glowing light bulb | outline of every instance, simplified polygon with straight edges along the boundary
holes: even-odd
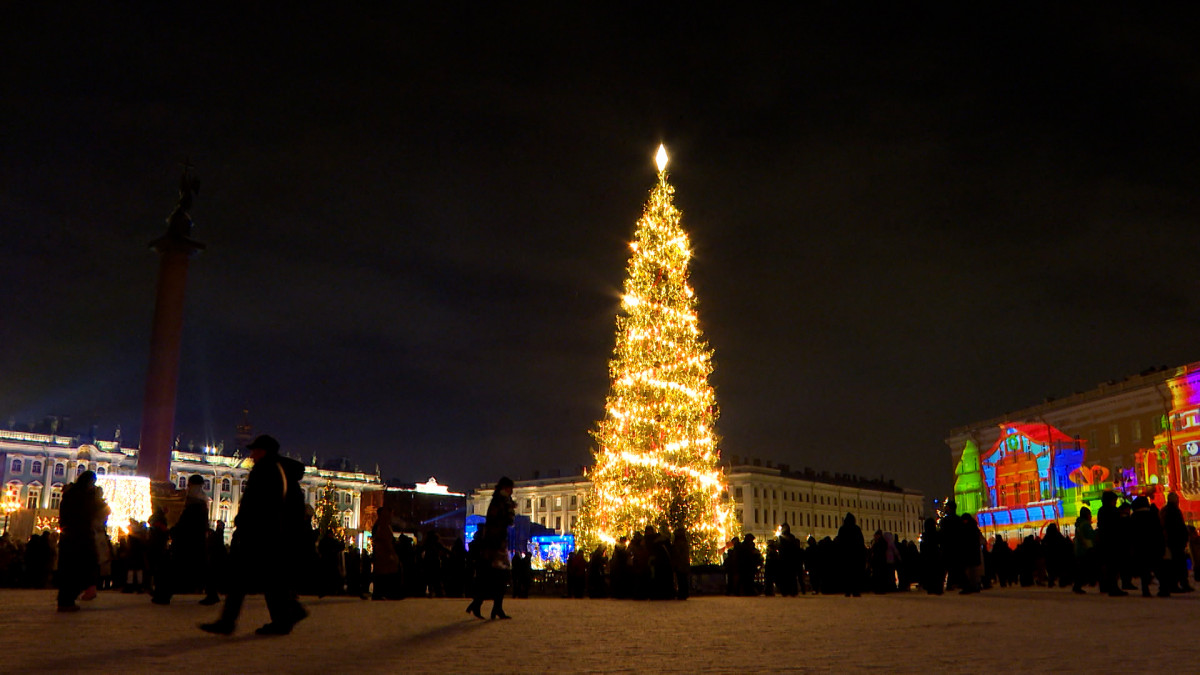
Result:
[[[668,161],[668,156],[664,145],[661,143],[657,152],[655,160],[660,173],[664,171]]]

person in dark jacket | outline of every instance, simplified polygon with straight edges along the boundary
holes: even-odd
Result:
[[[162,583],[156,585],[152,598],[153,604],[168,605],[176,592],[192,592],[203,584],[207,560],[208,508],[208,500],[204,491],[204,478],[197,473],[188,478],[184,509],[174,527],[169,528],[170,544],[165,576]]]
[[[1096,526],[1096,538],[1100,569],[1100,591],[1114,597],[1125,596],[1129,594],[1119,587],[1120,565],[1123,554],[1123,548],[1129,545],[1123,536],[1123,529],[1119,520],[1119,513],[1117,505],[1118,495],[1110,489],[1101,494],[1102,507],[1097,511]]]
[[[304,472],[304,464],[279,455],[279,442],[270,436],[260,435],[246,446],[254,463],[249,473],[236,517],[231,552],[230,585],[220,619],[200,626],[203,631],[225,635],[233,634],[250,582],[256,582],[263,590],[271,621],[255,631],[261,635],[284,635],[290,633],[296,623],[307,617],[307,612],[296,597],[297,566],[314,556],[311,521],[307,520],[304,497],[299,481]]]
[[[58,584],[57,608],[59,612],[69,612],[80,611],[75,601],[83,590],[96,583],[99,575],[99,561],[93,524],[102,504],[95,486],[95,474],[91,471],[84,471],[63,493],[59,514],[59,525],[61,532],[59,543],[59,559],[56,577]]]
[[[847,513],[834,541],[835,555],[841,579],[841,588],[846,597],[860,597],[865,574],[866,552],[865,540],[861,530],[857,525],[855,517],[852,513]]]
[[[591,554],[588,564],[587,593],[590,598],[604,598],[608,595],[605,574],[608,561],[603,544],[596,547]]]
[[[691,579],[691,545],[686,529],[680,525],[674,530],[671,551],[672,566],[675,577],[675,584],[676,598],[680,600],[687,600],[689,596]]]
[[[209,531],[206,545],[208,562],[206,570],[205,585],[206,596],[198,604],[205,605],[214,605],[220,602],[219,593],[224,589],[228,552],[225,542],[225,521],[219,519],[214,530]]]
[[[785,522],[780,527],[780,534],[778,538],[778,543],[780,555],[780,572],[777,582],[781,595],[793,597],[804,591],[803,553],[799,540],[791,533],[789,524]]]
[[[936,520],[931,517],[924,520],[924,529],[920,541],[921,586],[928,594],[943,595],[946,575],[943,560],[943,556],[939,533]]]
[[[482,620],[481,608],[484,601],[490,597],[493,601],[491,619],[511,619],[503,610],[503,600],[511,567],[508,549],[508,528],[513,524],[515,517],[515,503],[512,498],[513,480],[503,476],[496,484],[481,533],[471,547],[480,546],[481,552],[474,599],[465,611]]]
[[[1160,513],[1167,552],[1170,558],[1164,561],[1165,576],[1169,578],[1172,592],[1190,592],[1194,590],[1187,580],[1187,554],[1190,534],[1179,505],[1179,496],[1177,492],[1171,492],[1167,498],[1167,502]]]
[[[1165,541],[1158,513],[1146,496],[1137,496],[1132,503],[1131,530],[1134,555],[1133,562],[1136,574],[1140,579],[1142,597],[1151,597],[1150,585],[1156,573],[1159,573],[1159,597],[1170,597],[1170,584],[1165,581],[1161,573],[1161,567],[1165,550]]]

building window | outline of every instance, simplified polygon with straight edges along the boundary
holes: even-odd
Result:
[[[62,490],[62,486],[55,486],[51,489],[50,498],[50,509],[56,510],[60,508],[61,504]]]
[[[758,488],[756,487],[754,487],[753,492],[753,496],[754,498],[758,498],[759,494],[758,493]]]
[[[743,487],[735,487],[734,497],[736,501],[743,501]]]
[[[759,509],[755,507],[754,512],[754,523],[757,524],[759,523]]]
[[[187,483],[187,478],[181,474],[178,478],[178,489],[186,489]]]
[[[43,470],[43,462],[34,460],[31,465],[31,474],[36,475],[41,475]]]
[[[532,510],[532,500],[530,499],[526,499],[525,502],[525,511],[528,511],[527,512]]]
[[[544,516],[540,518],[540,525],[544,526],[542,527],[546,526],[546,516],[545,518]]]
[[[221,492],[226,493],[231,492],[231,481],[227,478],[223,478],[221,485]]]
[[[78,479],[87,469],[87,465],[82,463],[77,466],[75,474],[75,478]]]
[[[27,489],[26,509],[35,509],[39,507],[41,487],[39,486],[30,485]]]
[[[545,508],[546,506],[546,499],[546,497],[539,498],[539,508]],[[542,524],[545,525],[544,521]]]
[[[57,463],[52,474],[56,477],[65,477],[65,465],[61,463]]]
[[[205,492],[210,492],[211,490],[211,480],[209,479],[205,479],[204,482],[204,488],[203,488]]]
[[[1134,419],[1132,422],[1132,440],[1136,442],[1142,440],[1142,434],[1141,423],[1140,419]]]
[[[577,496],[573,494],[570,498],[570,507],[576,507],[577,505]]]
[[[555,499],[555,507],[558,508],[562,506],[562,497],[560,496],[556,496]]]
[[[577,517],[573,515],[570,518],[570,528],[572,531],[575,529]]]
[[[96,470],[96,474],[99,475],[104,475],[108,472],[105,466],[97,466]]]
[[[561,531],[562,525],[562,520],[561,516],[557,516],[559,517],[555,517],[555,524],[554,529],[557,531]]]
[[[228,522],[230,513],[230,505],[227,503],[223,503],[219,506],[218,515],[218,520]]]
[[[22,472],[22,461],[19,459],[12,459],[10,471],[15,474]]]

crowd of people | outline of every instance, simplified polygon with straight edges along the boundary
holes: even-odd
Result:
[[[170,528],[161,509],[144,524],[130,520],[114,544],[107,535],[109,509],[91,471],[82,473],[63,493],[58,531],[44,530],[19,545],[0,535],[0,586],[57,587],[59,612],[79,611],[78,600],[93,600],[101,589],[147,594],[153,603],[168,606],[176,593],[202,594],[201,604],[226,603],[218,620],[201,628],[219,634],[232,634],[246,592],[263,591],[273,620],[257,632],[283,635],[307,615],[297,594],[348,595],[375,600],[427,597],[473,598],[466,611],[482,620],[482,603],[492,600],[492,619],[507,619],[502,602],[509,589],[515,597],[528,597],[534,576],[528,553],[508,551],[508,532],[515,515],[511,480],[502,477],[495,488],[485,522],[468,548],[460,537],[447,547],[433,530],[418,541],[392,531],[390,510],[379,508],[369,552],[348,545],[332,530],[316,531],[298,483],[304,466],[278,454],[278,443],[263,436],[248,448],[256,458],[237,517],[232,544],[228,547],[222,521],[210,528],[202,477],[191,477],[181,517]],[[899,540],[891,532],[875,531],[869,542],[849,512],[835,537],[798,539],[786,524],[762,547],[751,533],[727,542],[720,567],[704,570],[723,576],[725,593],[737,596],[886,593],[916,588],[938,595],[952,590],[966,595],[998,586],[1044,586],[1121,596],[1133,591],[1163,597],[1194,590],[1188,578],[1200,580],[1192,562],[1200,558],[1200,534],[1186,522],[1173,493],[1161,509],[1145,495],[1123,501],[1112,491],[1105,492],[1094,521],[1090,509],[1082,506],[1070,537],[1053,523],[1019,541],[985,536],[971,514],[958,514],[951,500],[940,519],[927,518],[919,541]],[[575,598],[687,599],[693,582],[691,543],[685,529],[647,526],[611,546],[571,552],[562,568],[566,596]]]

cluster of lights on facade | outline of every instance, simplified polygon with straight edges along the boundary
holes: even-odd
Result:
[[[667,181],[665,148],[660,147],[657,159],[659,174],[632,242],[622,303],[624,314],[617,317],[616,343],[610,366],[611,384],[606,403],[606,415],[593,433],[598,445],[595,468],[589,474],[593,487],[582,508],[580,531],[585,541],[611,543],[648,525],[687,528],[697,561],[712,560],[734,531],[733,509],[719,468],[714,427],[718,415],[713,388],[708,383],[712,353],[699,331],[695,293],[687,283],[691,247],[673,202],[673,189]]]

